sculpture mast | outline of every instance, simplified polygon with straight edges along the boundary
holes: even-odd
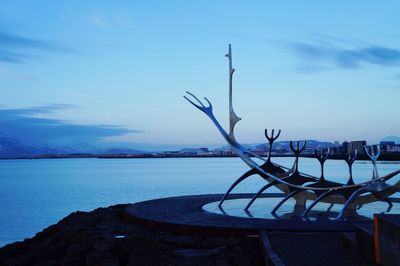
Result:
[[[236,141],[235,139],[234,132],[234,128],[237,122],[241,120],[241,118],[236,115],[233,108],[232,99],[232,83],[233,75],[235,70],[232,66],[232,57],[231,44],[229,44],[229,49],[228,54],[224,55],[229,58],[229,136],[232,140]]]

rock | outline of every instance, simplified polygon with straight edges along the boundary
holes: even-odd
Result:
[[[58,261],[55,259],[51,259],[49,260],[45,260],[37,263],[32,266],[58,266]]]
[[[71,244],[73,245],[69,246],[65,254],[60,261],[60,265],[63,266],[71,266],[84,264],[84,260],[85,248],[83,247],[79,244]]]
[[[86,257],[86,265],[89,266],[118,266],[120,261],[118,257],[113,256],[110,252],[106,251],[93,250],[88,253]]]
[[[83,237],[80,242],[83,247],[88,249],[91,248],[92,248],[93,243],[97,241],[101,241],[102,239],[103,238],[97,235],[89,235],[84,237]]]
[[[31,263],[32,259],[32,258],[30,254],[21,254],[21,255],[13,257],[5,261],[4,265],[9,266],[18,266],[27,265],[31,265],[34,263]]]
[[[41,244],[40,242],[40,247],[42,248],[46,248],[55,243],[55,241],[53,237],[47,237],[46,239],[42,240]]]
[[[242,245],[242,240],[238,238],[230,237],[229,238],[227,241],[227,245],[228,247],[232,247],[239,246],[241,243]]]
[[[202,241],[201,242],[201,247],[206,248],[214,248],[225,245],[227,241],[225,238],[221,237],[210,237],[208,238],[207,238]]]
[[[216,254],[219,252],[218,251],[211,249],[183,249],[181,250],[176,250],[174,253],[178,256],[179,260],[178,259],[177,264],[182,265],[210,265],[211,257],[211,256]]]
[[[263,261],[258,240],[250,241],[246,239],[231,237],[202,237],[179,235],[153,230],[123,221],[123,211],[124,205],[107,208],[100,208],[90,212],[78,212],[74,213],[39,233],[35,237],[0,248],[0,265],[11,266],[27,265],[44,266],[59,265],[63,266],[96,265],[132,265],[136,266],[165,265],[261,265]]]
[[[173,236],[164,237],[160,239],[161,242],[173,244],[180,247],[194,247],[198,245],[199,239],[188,236],[184,236],[178,235],[180,236],[175,235],[171,235]]]
[[[0,249],[0,262],[6,260],[6,259],[17,255],[18,253],[22,248],[23,242],[14,242],[16,243],[9,244],[5,246]],[[0,264],[1,266],[1,262]]]
[[[215,254],[218,254],[218,251],[213,249],[181,249],[179,250],[175,250],[174,253],[179,257],[189,258],[190,257],[209,257]]]
[[[231,266],[232,264],[228,261],[224,259],[219,259],[221,260],[213,260],[212,263],[213,266]]]
[[[46,249],[40,249],[42,250],[44,254],[42,256],[46,255],[47,257],[54,258],[60,258],[64,255],[66,247],[66,245],[64,241],[61,241],[51,246]]]
[[[175,265],[177,264],[171,262],[174,260],[174,256],[172,252],[173,251],[158,250],[160,249],[154,248],[149,248],[143,247],[140,249],[134,249],[132,250],[128,261],[127,266],[150,266],[155,265],[153,266],[166,265]]]
[[[95,250],[106,251],[110,250],[110,248],[108,244],[103,241],[97,241],[92,244],[94,245],[92,245]]]
[[[81,236],[77,230],[71,229],[67,229],[62,231],[61,238],[68,243],[71,243],[77,241],[81,238]]]
[[[239,247],[234,247],[229,253],[229,260],[235,265],[239,265],[243,266],[248,265],[252,265],[251,261],[247,258],[242,255],[243,254],[243,250]]]
[[[70,256],[66,256],[62,258],[59,265],[62,266],[72,266],[85,265],[85,261],[84,259]]]

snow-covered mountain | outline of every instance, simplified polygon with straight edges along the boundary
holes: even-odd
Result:
[[[85,143],[80,143],[72,145],[67,146],[60,146],[45,144],[32,143],[28,141],[19,139],[5,134],[0,133],[0,158],[10,158],[33,157],[41,155],[54,155],[77,154],[119,154],[123,153],[128,154],[142,154],[146,152],[139,150],[131,148],[123,147],[98,147]]]
[[[400,137],[396,136],[389,136],[382,138],[381,142],[382,141],[392,141],[396,143],[396,144],[400,144]]]
[[[60,154],[73,153],[74,151],[73,149],[54,147],[56,146],[43,145],[39,145],[35,144],[12,137],[4,134],[0,134],[0,158],[9,158],[28,157],[40,155],[45,154]]]

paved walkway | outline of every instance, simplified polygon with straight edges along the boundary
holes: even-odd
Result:
[[[285,265],[290,266],[318,266],[322,265],[326,266],[333,265],[348,266],[365,265],[377,265],[364,259],[360,256],[357,256],[343,250],[342,245],[341,233],[306,233],[270,232],[268,235],[273,249],[278,255]]]

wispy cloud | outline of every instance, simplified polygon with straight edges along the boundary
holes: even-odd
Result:
[[[107,20],[102,16],[98,14],[94,13],[89,18],[89,22],[93,25],[97,27],[105,28],[108,24]]]
[[[26,59],[28,59],[30,56],[26,54],[17,52],[14,52],[10,51],[1,49],[1,43],[0,46],[0,61],[10,63],[24,63]]]
[[[8,33],[0,31],[0,42],[3,47],[11,47],[9,46],[36,48],[55,48],[55,45],[48,42],[34,39],[27,38]]]
[[[101,140],[107,137],[118,136],[129,133],[137,133],[142,132],[139,130],[131,130],[120,126],[112,125],[86,125],[78,124],[58,119],[50,118],[43,118],[47,116],[54,114],[55,112],[78,107],[65,104],[55,104],[46,106],[28,108],[12,109],[8,109],[0,108],[0,125],[1,123],[0,133],[37,143],[62,144],[93,143]]]
[[[294,54],[302,58],[306,64],[311,64],[313,68],[317,69],[319,68],[324,69],[330,66],[348,69],[355,69],[363,67],[367,65],[390,66],[400,66],[400,50],[392,48],[380,46],[372,46],[357,48],[345,48],[327,44],[316,44],[293,42],[286,45]],[[310,68],[307,65],[305,69]]]
[[[115,20],[116,24],[123,27],[130,29],[134,29],[135,27],[134,23],[127,17],[119,16],[120,17],[116,17]]]
[[[114,15],[110,14],[107,17],[101,14],[93,12],[89,17],[89,23],[94,26],[100,28],[105,28],[109,26],[111,27],[113,26],[117,26],[129,29],[133,29],[135,26],[129,16],[119,15]]]
[[[34,55],[35,51],[48,52],[70,52],[70,50],[64,47],[52,42],[43,40],[24,37],[14,34],[0,30],[0,62],[15,63],[25,63],[29,60],[35,57]]]
[[[31,75],[24,73],[20,72],[5,68],[0,68],[0,76],[10,76],[19,80],[30,81],[39,81],[39,79]]]
[[[43,106],[26,108],[16,109],[7,109],[10,110],[14,110],[20,112],[21,115],[31,116],[32,115],[45,114],[49,114],[53,113],[57,111],[62,111],[62,110],[78,108],[78,106],[69,104],[63,104],[57,103],[59,104],[51,104]]]

